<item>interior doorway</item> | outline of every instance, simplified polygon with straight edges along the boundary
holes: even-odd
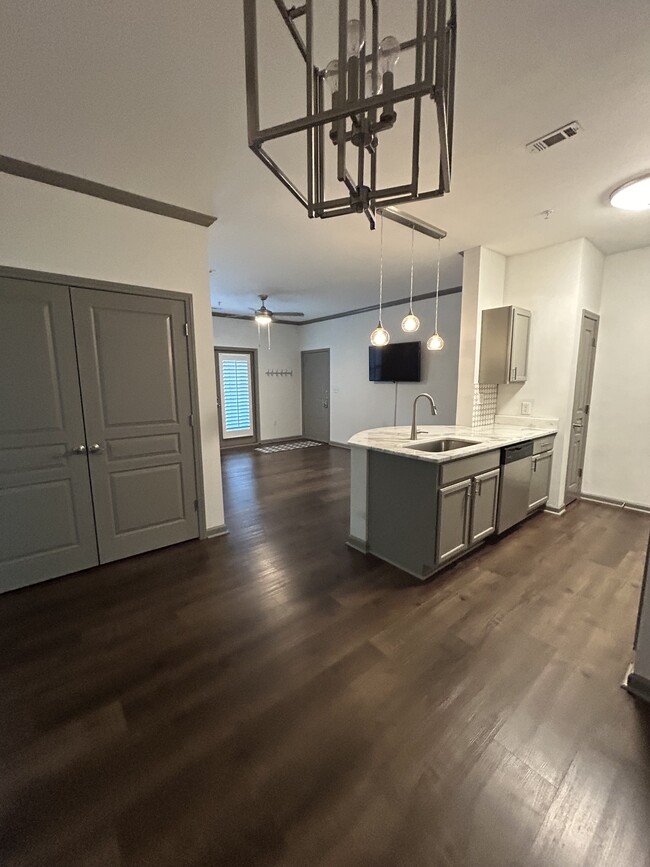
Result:
[[[302,413],[303,437],[320,442],[329,443],[330,439],[330,356],[329,349],[303,351],[301,355],[302,367]]]
[[[257,359],[255,350],[218,347],[215,351],[215,361],[217,376],[217,398],[220,435],[220,440],[222,449],[251,445],[259,443],[259,421],[257,383]]]
[[[569,443],[565,500],[566,505],[580,497],[581,492],[586,442],[587,438],[593,376],[598,334],[599,316],[583,309],[581,321],[579,348]]]

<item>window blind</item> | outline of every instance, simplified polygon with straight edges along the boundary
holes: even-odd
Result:
[[[244,359],[225,358],[222,362],[222,380],[225,428],[227,432],[242,430],[247,430],[251,428],[250,406],[250,391],[251,387],[248,360]]]

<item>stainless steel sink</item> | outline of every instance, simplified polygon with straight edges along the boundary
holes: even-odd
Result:
[[[445,452],[463,448],[467,446],[479,444],[479,441],[471,441],[459,439],[439,439],[435,440],[425,441],[418,443],[414,443],[404,447],[411,449],[430,452]]]

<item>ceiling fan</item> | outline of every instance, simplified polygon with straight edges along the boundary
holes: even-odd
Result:
[[[259,294],[261,305],[258,309],[252,308],[248,308],[254,312],[255,321],[260,325],[269,325],[279,317],[304,317],[304,312],[286,311],[271,311],[266,307],[265,302],[268,298],[268,294]]]

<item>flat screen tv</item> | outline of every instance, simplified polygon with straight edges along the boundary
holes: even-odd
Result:
[[[373,382],[419,382],[421,378],[421,341],[394,343],[384,347],[369,346],[369,379]]]

